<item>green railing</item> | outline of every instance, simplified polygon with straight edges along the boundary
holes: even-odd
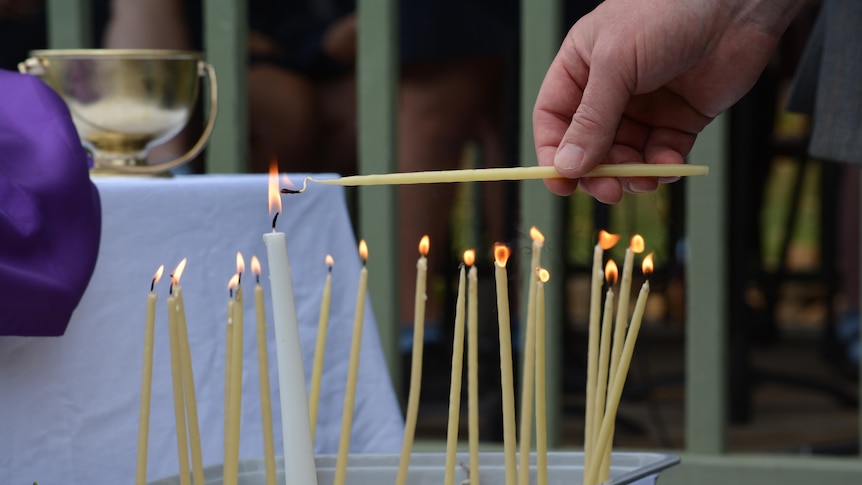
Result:
[[[686,357],[686,444],[681,465],[661,475],[662,484],[757,484],[806,485],[820,482],[832,485],[862,483],[862,459],[729,454],[726,447],[727,419],[726,369],[728,364],[726,274],[727,257],[723,241],[728,228],[727,199],[727,119],[719,118],[701,134],[690,158],[710,167],[710,176],[689,179],[686,194],[689,255],[687,288]],[[397,79],[396,31],[397,3],[393,0],[358,0],[358,25],[359,173],[389,172],[395,168],[395,130]],[[247,118],[245,96],[245,42],[247,29],[245,2],[237,0],[204,0],[204,42],[207,58],[218,71],[220,90],[219,118],[207,153],[207,166],[210,172],[240,173],[247,150]],[[389,186],[359,190],[357,233],[368,240],[378,256],[370,258],[372,299],[393,382],[400,382],[401,369],[398,353],[397,288],[395,265],[396,258],[395,191]],[[521,160],[524,165],[535,164],[531,122],[532,103],[546,69],[559,46],[560,0],[524,0],[522,9],[521,126]],[[562,277],[555,279],[548,288],[548,356],[552,365],[548,377],[549,430],[551,443],[559,443],[561,408]],[[88,0],[48,0],[49,42],[52,48],[91,47]],[[562,199],[550,195],[539,181],[521,184],[520,227],[541,226],[550,245],[563,246]],[[547,255],[546,266],[564,268],[562,250]]]

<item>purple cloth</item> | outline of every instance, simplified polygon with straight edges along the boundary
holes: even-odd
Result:
[[[101,225],[101,212],[98,192],[89,178],[87,153],[82,147],[67,106],[55,92],[36,77],[0,70],[0,335],[39,336],[58,336],[64,333],[73,311],[78,304],[93,272],[98,251]]]

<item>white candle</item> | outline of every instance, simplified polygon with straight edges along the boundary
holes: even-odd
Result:
[[[451,368],[447,438],[444,485],[454,485],[456,451],[457,451],[460,410],[460,401],[463,363],[465,324],[465,299],[466,285],[465,266],[461,266],[459,274],[459,280],[454,327],[452,363]]]
[[[310,388],[310,411],[311,433],[312,440],[315,439],[316,428],[324,358],[327,336],[331,297],[332,275],[332,271],[334,263],[332,256],[327,254],[325,260],[328,269],[321,300],[319,320]]]
[[[595,448],[598,431],[605,412],[606,395],[608,381],[610,350],[613,326],[614,306],[613,308],[614,296],[613,288],[618,276],[618,269],[616,264],[613,260],[609,260],[604,273],[608,283],[608,287],[606,295],[600,337],[597,375],[594,402],[594,413],[590,419],[592,420],[591,427],[592,431],[590,453],[585,455],[584,472],[584,483],[586,483],[588,469],[592,462],[597,460],[601,462],[605,455],[604,451]]]
[[[414,315],[413,342],[410,385],[405,420],[405,425],[398,469],[396,477],[396,485],[402,485],[406,483],[417,418],[421,388],[422,365],[424,342],[424,326],[426,295],[427,267],[427,254],[430,249],[430,241],[427,235],[421,239],[419,246],[420,257],[417,262],[417,271],[414,302]]]
[[[537,268],[538,278],[536,285],[536,347],[537,359],[535,371],[536,399],[536,455],[537,485],[547,485],[548,481],[547,464],[547,420],[546,413],[547,409],[546,400],[546,354],[545,350],[546,342],[545,301],[544,285],[548,281],[550,276],[546,269]]]
[[[151,288],[147,298],[145,321],[145,332],[141,390],[139,417],[138,444],[136,467],[136,485],[146,485],[146,469],[148,446],[148,437],[151,399],[153,352],[154,342],[155,312],[157,300],[157,295],[154,291],[154,287],[161,277],[165,265],[161,265],[156,272],[151,283]]]
[[[176,297],[171,290],[171,294],[167,299],[168,324],[171,362],[173,396],[174,400],[175,426],[177,445],[180,485],[190,485],[191,479],[189,472],[188,440],[186,424],[183,390],[183,381],[178,332]],[[172,277],[172,290],[175,282]]]
[[[467,325],[468,341],[468,420],[469,442],[469,477],[472,484],[479,484],[479,414],[478,377],[478,280],[477,269],[474,265],[475,259],[475,250],[467,250],[465,254],[465,262],[470,268],[468,275]]]
[[[176,296],[178,340],[179,340],[180,361],[182,369],[185,407],[191,453],[192,470],[194,483],[204,483],[204,478],[199,423],[197,409],[192,359],[190,349],[182,288],[179,283],[180,276],[176,271],[174,275],[177,282],[173,290]]]
[[[241,425],[242,383],[243,360],[244,320],[244,305],[242,288],[239,284],[235,291],[235,302],[233,310],[232,324],[233,330],[231,339],[232,347],[232,353],[230,375],[230,386],[227,449],[223,470],[223,481],[225,485],[235,485],[238,481],[238,467]],[[237,274],[241,280],[241,271],[238,267]]]
[[[296,312],[285,235],[275,230],[275,223],[281,208],[281,202],[278,184],[278,168],[274,166],[270,168],[269,189],[270,210],[277,208],[273,223],[272,232],[262,235],[267,250],[277,361],[284,455],[284,467],[288,483],[315,485],[317,480],[308,410],[308,402]]]
[[[340,437],[333,485],[343,485],[346,478],[346,471],[348,458],[356,391],[358,376],[365,305],[367,294],[367,285],[368,273],[366,263],[368,256],[368,249],[365,241],[361,240],[359,246],[360,255],[363,260],[363,266],[360,271],[355,310],[353,332],[348,364],[348,372],[345,393]]]
[[[239,282],[239,274],[234,274],[230,279],[228,284],[229,298],[227,306],[225,352],[225,368],[224,391],[224,421],[223,442],[224,446],[223,457],[224,464],[229,453],[230,413],[230,391],[232,344],[233,338],[232,334],[233,330],[234,308],[235,304],[233,293]]]
[[[525,337],[523,352],[521,399],[519,464],[518,475],[518,485],[529,485],[530,457],[534,391],[536,356],[536,343],[535,318],[537,269],[541,262],[541,251],[544,241],[544,235],[534,226],[530,231],[532,242],[531,264],[528,270],[529,279],[528,290],[528,301],[526,314]]]
[[[273,428],[270,395],[269,368],[267,346],[264,292],[260,282],[261,266],[257,257],[253,256],[251,262],[251,268],[256,280],[254,291],[255,301],[257,349],[258,355],[259,386],[262,427],[264,446],[264,454],[267,485],[276,485],[276,466],[274,454],[274,447]]]
[[[505,479],[505,485],[515,485],[517,476],[516,422],[515,413],[512,352],[511,341],[510,316],[506,264],[510,254],[509,247],[498,242],[495,246],[495,276],[497,303],[501,377],[501,381],[503,416],[503,435],[504,445]]]

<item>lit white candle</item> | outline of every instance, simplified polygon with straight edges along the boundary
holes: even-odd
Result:
[[[417,262],[417,273],[415,291],[414,308],[413,346],[412,353],[410,387],[409,389],[404,431],[398,471],[396,477],[396,485],[402,485],[406,483],[418,412],[421,387],[422,365],[424,342],[424,326],[426,299],[427,263],[427,257],[430,247],[430,238],[426,235],[421,238],[419,246],[420,257]]]
[[[608,284],[601,327],[601,333],[599,345],[596,386],[594,400],[594,412],[591,418],[591,444],[589,453],[585,454],[584,473],[584,483],[587,483],[586,478],[590,464],[595,460],[602,461],[605,455],[604,451],[595,448],[595,443],[600,425],[605,412],[606,394],[607,390],[611,342],[613,326],[614,306],[614,292],[613,287],[616,283],[618,276],[618,268],[614,260],[608,260],[604,273]]]
[[[468,283],[467,315],[468,351],[468,421],[469,443],[469,476],[471,483],[476,484],[480,483],[479,476],[479,398],[478,387],[479,383],[478,372],[478,280],[477,269],[474,265],[475,259],[475,250],[465,251],[464,259],[466,265],[470,267],[467,277]]]
[[[455,316],[453,342],[453,349],[451,369],[448,419],[444,485],[454,485],[455,469],[456,465],[455,461],[457,448],[460,411],[460,404],[464,349],[465,319],[465,305],[466,281],[465,266],[461,266],[459,273],[459,281]]]
[[[523,351],[520,428],[518,481],[519,485],[529,485],[529,480],[531,443],[536,355],[536,343],[535,318],[537,269],[541,262],[541,251],[544,241],[544,236],[534,225],[530,231],[532,242],[531,264],[528,270],[529,279],[528,290],[528,301],[526,314],[525,337]]]
[[[348,364],[348,371],[338,451],[333,483],[335,485],[344,485],[345,480],[351,434],[359,367],[359,361],[364,320],[365,303],[367,296],[367,284],[368,274],[367,267],[368,249],[365,241],[361,240],[359,244],[359,252],[364,264],[360,271],[355,310],[353,332]]]
[[[332,287],[332,271],[334,264],[334,260],[332,256],[327,254],[325,260],[328,269],[321,300],[318,328],[310,388],[310,412],[311,432],[312,440],[315,439],[316,428],[324,358],[327,336]]]
[[[151,400],[153,355],[154,341],[155,315],[157,295],[154,291],[155,284],[159,281],[165,266],[161,265],[156,272],[152,280],[150,291],[147,297],[145,320],[145,332],[140,404],[139,417],[138,444],[136,467],[136,485],[145,485],[146,481],[149,424]]]
[[[166,302],[167,307],[172,378],[172,384],[174,401],[175,427],[176,434],[180,485],[190,485],[191,481],[188,451],[188,438],[186,425],[185,406],[183,391],[183,380],[179,339],[176,296],[173,292],[173,287],[177,282],[174,274],[183,272],[181,267],[186,263],[184,259],[172,275],[171,293]]]
[[[260,282],[261,266],[257,257],[253,254],[251,262],[251,270],[256,279],[254,291],[255,301],[257,347],[258,355],[260,403],[264,449],[266,480],[266,485],[276,485],[276,466],[274,454],[274,445],[272,415],[270,396],[269,369],[266,334],[266,326],[264,292]]]
[[[269,185],[270,214],[276,209],[271,232],[262,235],[267,251],[274,325],[283,438],[284,464],[287,482],[308,485],[316,485],[317,479],[309,418],[308,402],[296,312],[285,234],[276,230],[276,220],[281,210],[280,190],[278,186],[278,168],[274,163],[270,170]]]
[[[517,478],[517,457],[515,408],[510,320],[510,315],[506,264],[510,255],[510,249],[504,244],[498,243],[494,245],[495,263],[495,277],[497,302],[501,379],[503,418],[504,461],[505,465],[505,485],[515,485]]]
[[[223,464],[229,453],[230,411],[230,391],[232,344],[233,338],[232,334],[233,330],[233,325],[235,301],[233,295],[235,289],[239,283],[239,274],[234,274],[230,279],[228,283],[229,297],[227,307],[225,351],[225,368],[224,391],[224,421],[223,442],[224,446],[223,457]]]
[[[232,350],[230,374],[230,384],[228,430],[226,453],[223,470],[223,481],[225,485],[235,485],[238,481],[238,470],[241,424],[242,384],[243,361],[244,321],[244,307],[243,290],[241,284],[241,278],[245,268],[244,260],[238,251],[236,262],[238,284],[235,290],[232,324],[233,329],[231,338]]]
[[[536,284],[536,346],[537,360],[535,369],[536,403],[536,457],[537,485],[548,485],[547,448],[547,428],[546,379],[546,351],[545,293],[544,286],[550,276],[548,271],[543,268],[537,268],[538,280]]]

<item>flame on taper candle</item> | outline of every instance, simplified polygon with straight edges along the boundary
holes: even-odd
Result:
[[[430,239],[428,235],[424,235],[421,239],[418,247],[419,251],[422,256],[427,256],[430,249]]]
[[[256,255],[253,255],[251,262],[251,270],[256,279],[256,283],[259,283],[261,272],[261,266],[259,261]]]
[[[510,255],[510,250],[508,246],[503,243],[494,243],[494,255],[496,264],[501,267],[505,267],[507,262]]]
[[[549,281],[550,275],[548,270],[544,268],[540,267],[536,269],[538,277],[538,278],[542,283],[546,283]]]
[[[173,287],[174,286],[179,285],[180,280],[185,267],[186,266],[187,258],[183,258],[171,274],[171,292]]]
[[[155,273],[153,278],[151,282],[151,287],[150,291],[152,292],[154,289],[155,284],[160,280],[164,270],[164,266],[162,263]]]
[[[620,235],[612,234],[603,229],[599,231],[598,238],[598,243],[603,250],[609,250],[620,240]]]
[[[334,264],[334,258],[329,254],[327,254],[325,258],[325,263],[327,266],[329,272],[333,272],[332,271]]]
[[[532,240],[536,242],[543,243],[545,239],[544,235],[534,226],[532,226],[530,230],[530,236]]]
[[[234,274],[229,280],[227,287],[229,291],[229,295],[232,299],[233,295],[233,290],[238,287],[239,283],[239,276],[238,274]]]
[[[650,252],[644,259],[642,263],[642,273],[646,276],[652,273],[654,269],[653,255],[654,253]]]
[[[277,159],[272,158],[269,171],[268,186],[269,214],[274,214],[272,225],[273,232],[275,230],[277,218],[282,209],[281,197],[279,188],[278,167]]]
[[[472,266],[475,262],[475,249],[465,250],[463,257],[464,262],[467,267]]]
[[[613,260],[609,260],[606,265],[604,273],[605,273],[605,279],[610,285],[614,285],[617,281],[619,272],[617,264]]]
[[[236,268],[238,276],[238,282],[241,283],[242,274],[245,272],[245,264],[244,259],[241,252],[237,251],[236,258]]]
[[[369,255],[369,253],[366,241],[364,239],[359,242],[359,254],[364,264],[366,263]]]
[[[644,240],[642,236],[635,234],[631,239],[630,243],[630,247],[634,253],[638,254],[643,252],[645,249],[645,244]]]

